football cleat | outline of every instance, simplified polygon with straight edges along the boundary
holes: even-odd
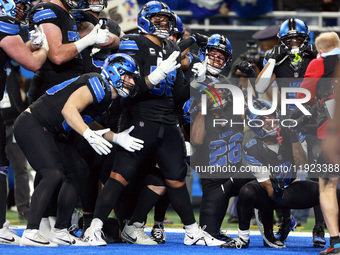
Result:
[[[220,248],[234,248],[238,249],[247,248],[249,247],[250,240],[248,238],[248,241],[243,240],[241,237],[238,237],[234,238],[230,241],[221,245]]]
[[[289,232],[294,230],[295,229],[297,224],[295,219],[292,215],[290,218],[284,219],[282,221],[279,226],[279,230],[278,231],[275,235],[275,238],[283,242],[287,239]]]
[[[20,246],[27,246],[46,247],[57,247],[58,245],[54,243],[49,241],[43,237],[40,233],[38,229],[26,229],[23,233],[22,237],[20,241]]]
[[[255,208],[254,211],[256,223],[263,239],[263,243],[265,247],[280,248],[284,248],[286,247],[283,242],[282,242],[274,237],[273,230],[273,229],[268,230],[264,231],[264,228],[260,217],[259,210]]]
[[[315,225],[313,229],[313,245],[314,247],[323,248],[326,244],[325,236],[324,225],[323,223],[319,224],[315,224]]]
[[[19,245],[20,243],[20,237],[16,235],[14,231],[11,229],[10,228],[10,223],[11,222],[7,221],[3,224],[3,228],[0,229],[0,244],[11,245]]]
[[[128,243],[143,245],[157,245],[158,243],[150,238],[144,231],[144,223],[135,222],[131,225],[128,225],[128,221],[127,221],[121,234],[122,240]]]
[[[184,242],[185,245],[192,245],[211,246],[219,246],[225,243],[226,242],[217,239],[212,236],[208,233],[204,231],[204,228],[198,227],[198,228],[195,232],[191,232],[189,233],[186,231]]]
[[[100,227],[94,226],[93,227],[91,223],[91,226],[85,231],[83,241],[88,243],[92,246],[106,246],[107,244],[103,237],[104,235]]]
[[[69,232],[66,228],[62,229],[59,229],[53,228],[51,231],[49,239],[49,241],[55,243],[59,245],[63,245],[82,246],[89,246],[91,245],[87,242],[82,241],[80,238],[73,235],[69,233]]]
[[[153,226],[150,236],[151,239],[155,241],[159,244],[164,244],[165,242],[166,235],[165,234],[164,227],[162,225],[158,224]]]
[[[319,255],[340,255],[340,243],[336,243],[336,244],[328,246],[326,250],[320,252]]]
[[[220,230],[219,234],[216,238],[222,241],[227,242],[231,241],[233,239],[232,237],[228,235],[226,230]]]

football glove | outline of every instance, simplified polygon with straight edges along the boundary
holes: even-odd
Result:
[[[273,194],[274,196],[273,200],[275,201],[279,201],[282,200],[284,192],[285,184],[286,178],[287,180],[287,175],[284,173],[279,173],[281,174],[276,177],[272,177],[270,178],[274,192]]]
[[[191,37],[194,39],[198,47],[201,48],[206,46],[208,41],[208,36],[198,33],[193,33]]]
[[[206,71],[207,69],[208,55],[202,63],[200,62],[194,64],[192,70],[192,71],[194,74],[194,80],[191,81],[190,85],[194,88],[198,88],[203,84],[201,84],[206,78]]]
[[[37,27],[37,25],[35,25],[33,30],[29,32],[30,35],[31,45],[33,49],[38,49],[42,47],[44,47],[48,52],[49,48],[49,47],[47,39],[42,26]],[[39,29],[40,27],[40,31]]]
[[[95,151],[100,155],[106,155],[110,153],[111,152],[110,148],[112,148],[112,144],[104,138],[103,137],[104,134],[110,131],[110,129],[109,128],[100,130],[96,130],[94,131],[89,128],[84,131],[83,136],[88,142]]]
[[[265,58],[270,59],[275,59],[276,63],[280,62],[286,55],[287,57],[287,54],[285,50],[281,47],[276,45],[277,46],[274,46],[272,50],[268,53],[267,52],[267,57]]]
[[[243,61],[241,62],[236,65],[237,69],[238,69],[244,74],[248,77],[255,77],[255,71],[251,64],[250,63],[246,61]]]
[[[114,143],[119,145],[128,151],[133,152],[136,150],[140,150],[144,147],[143,146],[144,141],[140,139],[132,137],[129,133],[134,129],[134,126],[129,127],[131,128],[125,130],[122,132],[114,134],[113,139],[113,141]]]
[[[166,78],[168,74],[177,69],[182,65],[179,63],[177,63],[177,59],[180,53],[179,51],[174,51],[167,59],[162,61],[160,65],[151,73],[148,76],[148,78],[151,84],[155,86],[159,84],[160,82]]]
[[[74,43],[79,53],[85,49],[86,48],[95,44],[104,44],[108,42],[109,38],[109,33],[108,29],[104,28],[101,28],[103,24],[103,20],[100,20],[96,26],[94,27],[92,31],[81,39],[77,41]]]

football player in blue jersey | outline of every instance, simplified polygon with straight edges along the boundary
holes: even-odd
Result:
[[[0,66],[0,99],[2,99],[4,93],[6,80],[6,67],[11,59],[15,61],[27,69],[33,71],[37,71],[43,64],[46,60],[49,48],[45,35],[41,27],[39,28],[35,27],[31,33],[31,43],[25,44],[19,34],[20,27],[20,23],[26,13],[28,4],[25,0],[10,0],[4,1],[0,0]],[[4,123],[2,115],[0,117],[0,202],[0,227],[4,226],[0,230],[0,244],[19,244],[20,238],[13,233],[9,228],[9,222],[6,222],[6,208],[7,186],[6,182],[8,171],[8,167],[9,163],[5,154],[6,135]]]
[[[105,241],[101,240],[101,230],[104,222],[115,205],[123,189],[134,177],[142,161],[149,156],[153,156],[166,180],[168,195],[173,207],[183,221],[186,234],[184,240],[185,245],[197,245],[216,246],[222,242],[215,239],[198,227],[191,206],[190,198],[185,182],[187,167],[185,161],[185,152],[184,143],[178,124],[178,119],[174,110],[176,103],[181,102],[189,98],[189,87],[185,85],[182,71],[180,67],[180,54],[178,46],[170,40],[164,40],[170,36],[173,18],[170,8],[164,3],[160,1],[150,1],[141,8],[137,18],[140,35],[125,35],[121,40],[119,51],[132,55],[141,68],[141,78],[135,83],[139,90],[124,102],[127,106],[124,117],[125,121],[124,125],[128,126],[135,122],[135,129],[132,134],[144,141],[144,148],[135,154],[127,153],[120,149],[116,153],[112,172],[109,179],[100,193],[97,201],[93,219],[90,227],[85,233],[85,238],[93,245],[106,245]],[[124,238],[135,244],[138,238],[136,228],[143,228],[142,222],[131,222],[125,225],[127,231],[123,231]],[[148,201],[144,201],[145,212],[151,210],[152,206]]]
[[[296,18],[292,18],[284,21],[280,26],[278,35],[279,42],[279,46],[275,46],[265,57],[264,62],[264,68],[258,76],[255,87],[257,92],[260,94],[271,90],[267,88],[272,88],[271,83],[275,80],[280,92],[282,88],[289,87],[300,87],[308,65],[317,56],[317,52],[315,44],[310,44],[310,32],[306,22]],[[308,131],[305,132],[302,126],[301,139],[308,153],[308,164],[314,163],[317,157],[315,151],[318,151],[319,143],[315,134]],[[313,245],[322,247],[326,244],[324,237],[324,221],[320,206],[314,208],[316,223],[313,232]],[[291,220],[290,211],[282,211],[282,216],[280,228],[276,236],[282,241],[284,241],[293,225]],[[288,93],[288,98],[296,98],[295,93]],[[289,110],[293,111],[296,107],[293,105],[289,105]],[[309,173],[309,177],[312,178],[311,173]]]
[[[282,241],[276,239],[273,233],[273,209],[301,209],[313,207],[319,204],[319,191],[317,182],[309,180],[302,181],[296,180],[296,169],[305,165],[307,157],[299,140],[298,134],[291,128],[287,128],[287,119],[285,122],[286,127],[284,127],[276,109],[272,114],[264,115],[255,114],[247,107],[246,114],[246,121],[249,127],[256,136],[248,140],[243,147],[245,158],[257,180],[252,181],[243,186],[240,192],[237,208],[239,223],[238,237],[220,247],[225,248],[245,248],[249,247],[250,221],[253,215],[253,208],[259,209],[260,215],[259,220],[261,221],[260,228],[266,246],[277,248],[284,248],[285,246]],[[253,105],[256,110],[267,110],[271,109],[271,104],[264,100],[254,100]],[[294,123],[290,123],[292,127]]]
[[[109,30],[101,28],[102,21],[96,25],[90,33],[80,39],[79,34],[74,16],[68,12],[72,9],[83,9],[85,5],[84,0],[52,0],[49,2],[40,3],[33,7],[28,18],[29,20],[29,29],[32,30],[35,25],[41,25],[44,29],[50,48],[48,58],[40,70],[35,73],[29,91],[29,104],[38,99],[49,88],[65,80],[79,76],[83,71],[83,62],[81,52],[89,46],[96,45],[103,46],[108,43],[109,37]]]
[[[14,126],[14,134],[19,145],[30,164],[43,177],[33,192],[27,228],[24,232],[20,244],[24,246],[39,246],[48,247],[60,245],[76,245],[81,246],[89,244],[73,236],[67,231],[73,210],[84,181],[87,175],[85,166],[74,145],[67,140],[67,133],[72,130],[82,135],[97,153],[107,155],[110,151],[113,142],[132,152],[139,150],[143,147],[143,141],[129,135],[133,127],[120,133],[114,133],[109,129],[105,129],[94,121],[107,110],[113,100],[119,96],[126,97],[134,90],[134,79],[139,75],[136,63],[130,56],[123,54],[115,54],[108,57],[105,62],[101,74],[93,73],[86,74],[66,81],[47,90],[45,94],[18,117]],[[39,223],[55,189],[61,181],[63,175],[67,176],[59,192],[57,220],[48,240],[39,234]]]

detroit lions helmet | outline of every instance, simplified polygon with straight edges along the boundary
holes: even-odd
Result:
[[[119,95],[125,98],[129,95],[130,91],[135,85],[121,79],[121,76],[125,74],[130,75],[134,77],[139,77],[139,70],[137,65],[133,58],[128,55],[120,53],[116,53],[111,55],[105,59],[102,69],[102,74],[105,80],[114,87]]]
[[[27,12],[29,8],[29,3],[25,0],[0,0],[0,9],[2,13],[0,13],[1,16],[6,15],[15,18],[20,21],[24,19],[27,14]]]
[[[169,37],[171,32],[173,19],[173,16],[170,9],[167,4],[160,1],[150,1],[143,6],[139,12],[137,18],[138,27],[140,33],[147,34],[152,34],[157,36],[160,38],[164,39]],[[151,22],[151,19],[161,15],[167,16],[170,19],[167,23],[167,28],[161,28],[161,21],[157,21]]]
[[[281,25],[278,34],[279,42],[287,52],[290,55],[294,55],[295,53],[299,54],[301,52],[307,47],[310,41],[309,33],[310,33],[309,29],[305,22],[299,19],[295,18],[285,20]]]
[[[173,21],[173,25],[172,34],[175,35],[179,35],[177,36],[178,40],[181,40],[183,38],[184,32],[183,24],[179,16],[176,14],[172,12],[173,16],[174,16]]]
[[[85,1],[86,0],[62,0],[72,9],[84,9],[86,4]]]
[[[218,75],[227,65],[232,59],[232,49],[229,40],[222,35],[220,34],[213,34],[208,40],[205,51],[205,56],[209,56],[209,58],[214,58],[214,56],[212,56],[210,52],[215,49],[222,53],[224,55],[224,59],[217,57],[218,59],[223,60],[223,64],[219,67],[215,63],[215,58],[212,63],[208,60],[207,71],[213,75]]]
[[[248,106],[245,112],[246,120],[247,124],[254,134],[258,136],[259,138],[263,138],[269,136],[275,136],[278,134],[276,130],[280,128],[278,123],[279,115],[278,111],[275,108],[275,110],[272,114],[268,115],[258,115],[250,111],[249,107]],[[260,110],[267,110],[271,109],[271,103],[265,100],[261,99],[255,99],[257,100],[253,100],[253,105],[255,109]]]

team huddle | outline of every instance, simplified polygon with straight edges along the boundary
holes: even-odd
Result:
[[[181,219],[185,230],[184,245],[218,246],[222,248],[248,248],[250,243],[250,220],[255,215],[265,246],[284,249],[289,232],[297,226],[290,209],[315,208],[315,225],[313,231],[313,247],[325,247],[325,220],[330,231],[327,213],[320,198],[329,178],[339,178],[336,172],[326,172],[319,176],[312,176],[307,180],[298,180],[295,169],[301,169],[312,163],[331,165],[322,154],[310,153],[325,138],[331,115],[330,103],[334,98],[333,84],[323,82],[325,78],[333,78],[340,52],[339,37],[335,32],[321,33],[311,45],[308,26],[300,19],[292,18],[283,22],[279,28],[278,43],[264,55],[262,70],[256,70],[253,63],[239,61],[235,70],[248,81],[242,84],[239,79],[230,79],[221,73],[232,61],[232,44],[223,34],[215,34],[208,36],[197,33],[186,36],[181,19],[162,1],[150,1],[141,8],[137,17],[139,34],[124,34],[117,23],[109,19],[100,19],[99,14],[107,5],[107,0],[53,0],[28,8],[25,0],[0,0],[0,47],[2,71],[10,59],[35,72],[28,94],[29,107],[19,115],[14,124],[14,137],[36,174],[27,227],[21,238],[13,233],[6,219],[6,203],[0,202],[0,244],[14,244],[24,246],[55,247],[59,245],[101,246],[120,241],[142,245],[155,245],[166,242],[163,223],[166,210],[170,203]],[[237,171],[200,172],[200,181],[203,192],[198,224],[195,219],[185,177],[195,167],[231,167]],[[238,195],[237,212],[239,221],[238,236],[234,239],[220,229],[231,198]],[[6,179],[9,165],[4,148],[6,140],[3,119],[0,123],[0,201],[6,201]],[[340,236],[331,232],[331,245],[319,254],[340,254]],[[287,119],[283,119],[278,107],[271,107],[278,104],[276,93],[280,93],[292,102],[284,110]],[[149,237],[144,231],[147,215],[155,207],[154,225]],[[19,35],[21,20],[28,22],[30,40],[25,44]],[[79,198],[83,209],[82,226],[78,225],[76,206]],[[273,216],[275,210],[281,223],[277,234],[273,230]],[[4,92],[6,81],[6,71],[0,72],[1,98]],[[316,123],[313,132],[303,128],[311,123]],[[237,103],[241,103],[243,114],[235,113]],[[194,55],[189,48],[195,44],[200,50]],[[301,109],[308,109],[313,115],[301,115]],[[73,234],[81,228],[81,237]],[[250,171],[240,171],[245,164]],[[116,218],[108,217],[113,209]],[[237,102],[236,98],[245,98],[244,102]],[[99,181],[104,185],[98,189]],[[238,126],[232,123],[246,123]]]

